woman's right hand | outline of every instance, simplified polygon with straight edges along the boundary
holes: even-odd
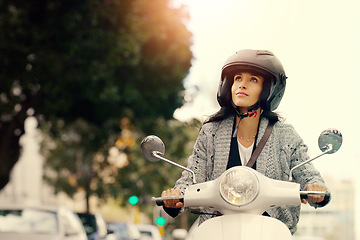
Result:
[[[177,200],[166,200],[162,202],[164,202],[164,206],[168,208],[181,208],[183,207],[183,203],[179,201],[181,200],[175,199]],[[162,192],[161,197],[170,196],[176,196],[181,195],[181,193],[179,189],[169,189]]]

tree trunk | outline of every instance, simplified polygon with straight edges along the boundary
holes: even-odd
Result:
[[[89,213],[90,213],[90,182],[91,181],[87,182],[85,187],[86,197],[86,212]]]

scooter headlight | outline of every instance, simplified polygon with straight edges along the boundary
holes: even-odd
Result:
[[[253,201],[257,196],[259,192],[259,181],[255,174],[248,169],[240,167],[235,167],[230,169],[224,173],[220,180],[220,194],[225,201],[232,205],[237,206],[242,206],[247,204]]]

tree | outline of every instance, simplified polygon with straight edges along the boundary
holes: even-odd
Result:
[[[170,8],[170,0],[105,0],[101,1],[89,0],[36,0],[32,1],[20,0],[11,1],[1,0],[0,5],[0,69],[0,142],[0,189],[5,186],[9,178],[9,172],[18,159],[20,150],[19,139],[24,132],[24,121],[28,115],[35,115],[39,120],[41,126],[48,126],[49,134],[57,136],[59,123],[63,124],[64,129],[70,128],[80,122],[95,130],[96,137],[93,145],[103,149],[110,137],[105,134],[120,131],[119,120],[126,117],[138,127],[149,132],[157,118],[171,119],[174,110],[182,105],[183,80],[189,71],[192,54],[190,50],[191,34],[186,28],[184,22],[188,17],[183,8]],[[104,133],[98,130],[107,129]]]
[[[151,196],[160,195],[162,190],[171,187],[180,176],[182,170],[166,163],[149,163],[142,157],[140,149],[140,142],[145,135],[137,130],[127,118],[123,118],[121,122],[121,133],[117,136],[117,140],[110,141],[101,148],[96,145],[96,129],[83,122],[77,122],[72,126],[65,128],[61,122],[56,127],[59,134],[54,138],[45,140],[44,154],[47,158],[45,179],[54,187],[56,192],[61,191],[71,196],[80,189],[85,191],[87,198],[87,203],[91,195],[96,195],[99,199],[127,199],[134,194],[139,197],[143,211],[150,213],[153,205],[150,201]],[[190,155],[200,124],[196,119],[188,123],[184,123],[174,120],[157,119],[153,134],[161,137],[166,145],[166,155],[172,160],[186,166],[186,159]],[[122,205],[127,202],[123,200]],[[86,209],[90,210],[88,204]]]

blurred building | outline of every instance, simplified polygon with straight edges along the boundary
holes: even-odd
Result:
[[[307,205],[302,204],[301,214],[297,232],[296,233],[297,236],[313,236],[328,240],[355,240],[355,187],[354,180],[339,180],[328,176],[329,177],[325,177],[326,183],[332,193],[332,198],[330,203],[323,208],[319,208],[315,209]]]

